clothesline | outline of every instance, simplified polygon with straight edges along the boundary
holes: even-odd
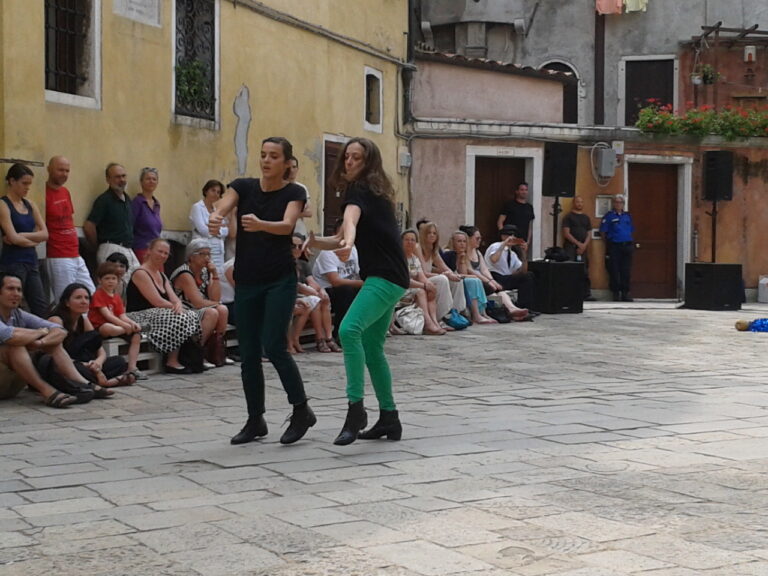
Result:
[[[596,11],[600,14],[618,14],[636,12],[643,12],[647,11],[648,0],[596,0]]]

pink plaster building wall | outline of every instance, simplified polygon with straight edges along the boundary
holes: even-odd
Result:
[[[415,75],[413,113],[418,118],[443,118],[509,122],[560,122],[562,118],[563,85],[559,82],[541,78],[533,78],[517,74],[463,67],[446,63],[417,60],[418,71]]]

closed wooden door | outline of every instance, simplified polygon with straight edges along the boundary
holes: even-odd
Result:
[[[506,201],[513,199],[515,190],[521,182],[525,181],[525,160],[516,158],[482,157],[477,157],[475,167],[475,222],[466,224],[473,224],[479,228],[483,237],[484,247],[499,240],[497,220]]]
[[[629,211],[632,217],[635,229],[634,238],[636,244],[631,275],[631,294],[637,298],[677,298],[677,276],[676,272],[677,250],[677,225],[678,167],[674,165],[630,163],[629,168]]]
[[[326,141],[324,149],[324,173],[325,177],[324,188],[323,221],[323,235],[333,235],[335,221],[342,216],[341,209],[342,197],[342,193],[329,185],[328,181],[336,166],[337,161],[342,148],[343,144],[331,141]]]

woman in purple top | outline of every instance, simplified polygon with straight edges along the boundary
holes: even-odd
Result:
[[[156,238],[160,237],[163,227],[160,211],[160,202],[153,196],[159,181],[157,169],[146,167],[141,170],[140,179],[141,193],[136,196],[132,202],[133,226],[134,239],[132,247],[139,261],[143,263],[148,251],[149,243]]]

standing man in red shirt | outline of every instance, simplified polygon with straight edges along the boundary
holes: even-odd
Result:
[[[47,244],[47,269],[54,302],[58,300],[65,287],[74,282],[78,282],[88,287],[92,295],[95,289],[91,277],[84,260],[80,255],[78,237],[73,220],[74,211],[69,190],[63,185],[67,182],[70,170],[70,163],[64,156],[55,156],[50,159],[47,169],[48,175],[46,187],[45,218],[49,233]]]

